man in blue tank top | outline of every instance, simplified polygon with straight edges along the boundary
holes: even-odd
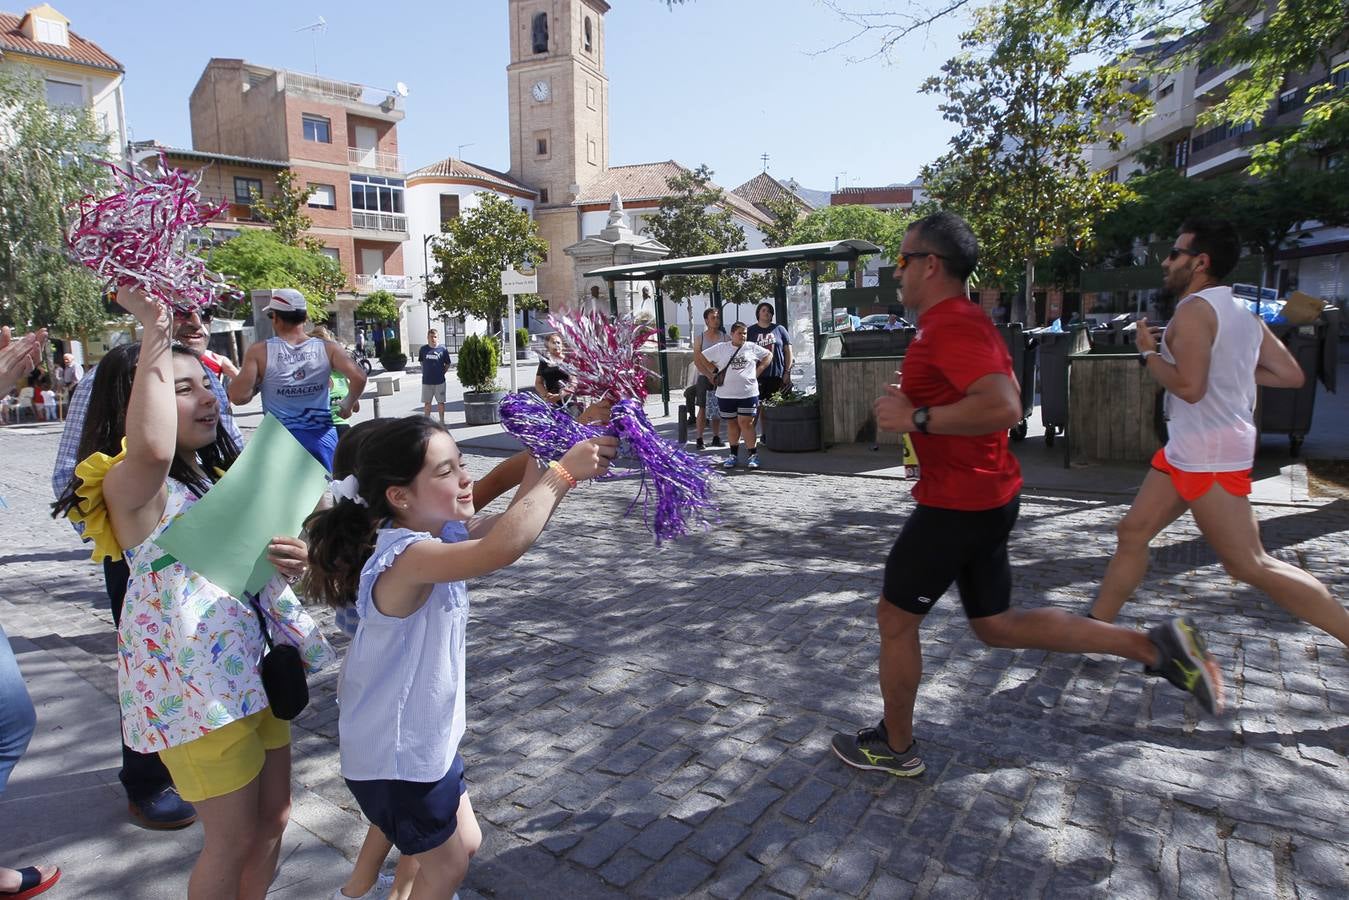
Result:
[[[337,440],[329,400],[329,379],[333,368],[347,377],[350,391],[337,412],[341,418],[347,418],[359,408],[359,398],[366,384],[366,375],[339,344],[306,334],[307,306],[304,296],[295,289],[274,289],[266,311],[276,336],[251,346],[245,354],[240,373],[229,385],[230,400],[236,406],[246,403],[261,391],[263,410],[277,418],[300,443],[330,471]]]

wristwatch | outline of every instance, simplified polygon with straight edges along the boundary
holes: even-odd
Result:
[[[1141,351],[1138,355],[1139,365],[1146,368],[1149,358],[1155,355],[1158,355],[1158,351],[1154,350],[1149,350],[1145,351]]]
[[[914,409],[912,416],[913,426],[921,433],[927,434],[930,416],[930,408],[926,406]]]

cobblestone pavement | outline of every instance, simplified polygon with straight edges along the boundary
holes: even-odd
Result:
[[[1121,621],[1142,625],[1179,611],[1195,614],[1225,670],[1232,710],[1220,720],[1204,718],[1183,694],[1121,662],[984,648],[972,637],[953,595],[939,603],[923,630],[925,674],[916,717],[928,773],[911,781],[846,769],[827,750],[831,733],[874,722],[879,716],[873,612],[882,559],[912,502],[898,481],[760,473],[728,478],[721,525],[708,535],[657,548],[637,522],[619,521],[633,487],[624,481],[584,487],[566,501],[538,545],[514,567],[475,583],[469,645],[469,731],[462,749],[485,839],[464,891],[490,897],[968,897],[981,896],[1345,897],[1348,890],[1349,659],[1336,641],[1293,621],[1260,595],[1229,581],[1186,518],[1165,534],[1148,581]],[[112,698],[114,640],[102,584],[66,526],[43,517],[55,435],[10,430],[0,435],[6,542],[0,597],[40,624],[43,647],[75,647],[88,657],[78,670]],[[1026,496],[1013,548],[1017,603],[1084,609],[1111,551],[1122,498]],[[338,772],[332,671],[313,683],[314,700],[295,728],[296,794],[321,798],[321,812],[297,800],[296,822],[352,857],[362,831]],[[1349,503],[1259,509],[1266,544],[1349,596]],[[481,473],[495,460],[472,454],[469,464]]]

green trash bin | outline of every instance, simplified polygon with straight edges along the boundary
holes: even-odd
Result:
[[[1257,429],[1262,434],[1279,434],[1288,436],[1291,456],[1298,456],[1304,439],[1311,428],[1315,403],[1317,379],[1322,375],[1328,323],[1324,317],[1317,322],[1304,325],[1273,324],[1269,328],[1287,347],[1299,364],[1305,376],[1304,384],[1297,389],[1259,387],[1257,406]]]

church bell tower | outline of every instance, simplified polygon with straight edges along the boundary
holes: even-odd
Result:
[[[579,240],[579,213],[571,204],[583,188],[608,169],[608,81],[604,73],[604,17],[611,7],[605,0],[509,0],[510,62],[507,68],[510,130],[511,176],[540,192],[534,213],[542,235],[550,244],[549,260],[539,268],[540,292],[554,309],[576,306],[570,261],[561,249]]]

